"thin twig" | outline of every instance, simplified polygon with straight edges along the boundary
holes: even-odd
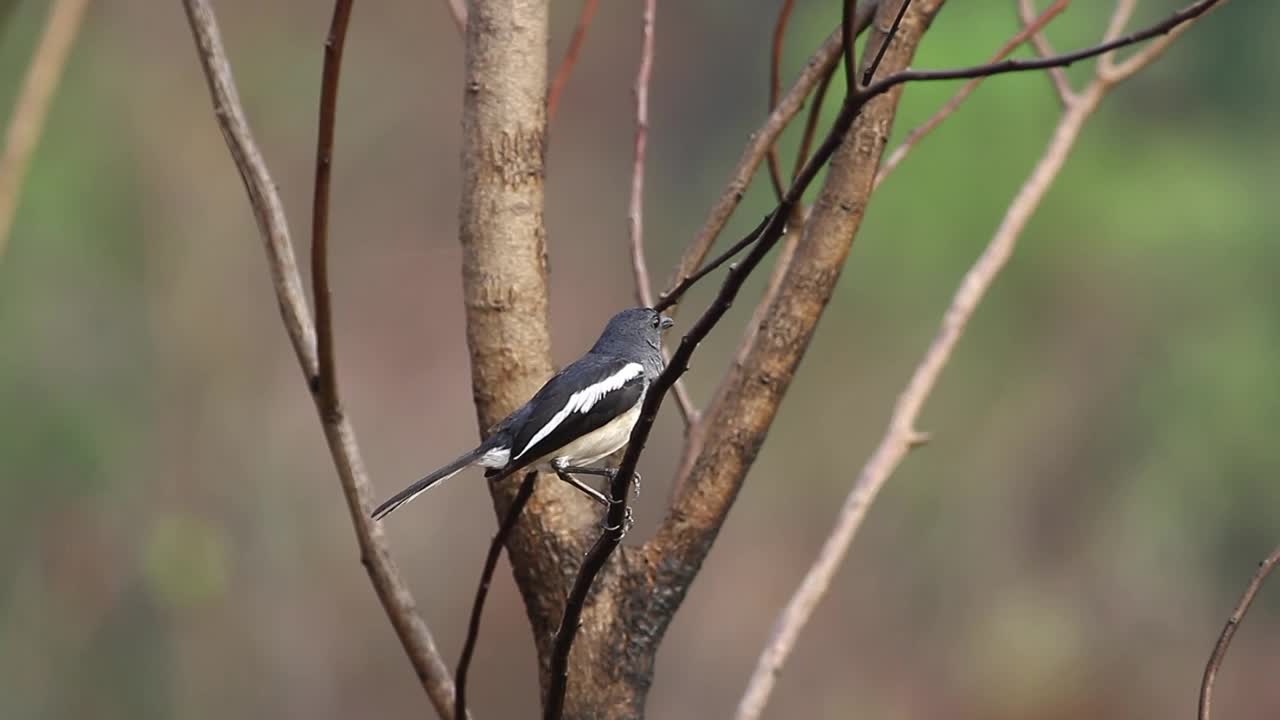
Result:
[[[653,33],[656,10],[656,0],[644,0],[642,32],[641,57],[634,86],[636,122],[628,219],[629,229],[629,243],[637,302],[642,306],[653,307],[653,300],[650,279],[644,252],[643,229],[643,201],[648,131],[648,91],[652,68],[654,45]]]
[[[466,0],[446,0],[446,4],[450,12],[450,14],[459,33],[464,35],[467,19],[467,15]]]
[[[87,6],[87,0],[55,0],[50,8],[44,28],[15,101],[12,116],[5,135],[3,149],[0,153],[0,259],[4,254],[17,207],[21,189],[31,157],[39,141],[51,101],[56,91]]]
[[[588,31],[599,4],[599,0],[584,0],[569,46],[564,57],[559,66],[548,91],[546,104],[547,120],[548,124],[554,118],[561,96],[579,56]]]
[[[774,27],[772,39],[769,84],[768,110],[771,115],[777,107],[781,93],[781,64],[786,31],[796,0],[784,0]],[[784,190],[782,178],[777,156],[776,142],[769,146],[766,157],[770,181],[777,199],[781,200]]]
[[[648,91],[652,70],[654,50],[654,27],[656,12],[656,0],[645,0],[642,22],[642,36],[641,57],[634,87],[636,106],[636,126],[628,218],[629,230],[629,246],[637,300],[640,305],[651,308],[654,304],[651,282],[644,251],[643,222],[643,200],[648,138]],[[678,408],[686,428],[698,422],[699,413],[682,381],[674,389]]]
[[[498,530],[491,541],[473,603],[466,636],[455,674],[454,717],[467,717],[466,692],[467,676],[477,642],[483,609],[499,557],[524,508],[533,492],[537,475],[537,471],[528,471],[525,475]]]
[[[799,144],[791,177],[792,181],[798,175],[808,158],[817,125],[828,89],[835,70],[835,66],[833,63],[822,77],[814,93],[801,139]]]
[[[868,86],[863,92],[870,95],[878,95],[898,85],[910,82],[952,80],[992,76],[1002,74],[1062,67],[1171,32],[1181,25],[1199,17],[1227,0],[1200,0],[1174,13],[1164,20],[1137,32],[1091,47],[1050,57],[1030,60],[1011,60],[956,69],[940,70],[906,70],[887,77]]]
[[[1076,95],[1063,68],[1048,68],[1047,73],[1060,103],[1064,109]],[[1042,57],[1048,57],[1056,54],[1051,44],[1043,32],[1035,32],[1030,37],[1030,42],[1036,54]],[[1037,15],[1032,0],[1017,0],[1018,12],[1020,20],[1025,27],[1036,21]]]
[[[843,0],[842,5],[841,31],[842,47],[842,59],[846,82],[846,96],[854,96],[858,88],[856,75],[854,71],[856,66],[856,52],[855,41],[857,33],[853,20],[857,15],[857,0]],[[886,35],[885,48],[890,38]]]
[[[328,268],[328,226],[332,157],[336,120],[336,107],[343,53],[353,0],[336,0],[330,29],[325,43],[318,125],[315,175],[312,214],[311,276],[315,310],[318,358],[317,378],[311,386],[324,416],[336,416],[340,411],[340,399],[337,387]]]
[[[831,72],[840,55],[842,30],[837,27],[807,62],[800,75],[774,111],[760,128],[753,133],[729,180],[694,239],[687,247],[659,301],[674,314],[679,297],[683,291],[676,288],[690,286],[689,279],[702,265],[719,235],[738,206],[747,187],[770,147],[803,106],[804,100],[827,73]],[[880,0],[865,0],[859,4],[855,22],[855,34],[863,31],[869,25]]]
[[[214,14],[207,0],[183,0],[199,58],[209,86],[216,118],[243,181],[266,247],[273,287],[286,329],[303,374],[309,384],[318,375],[319,365],[315,335],[293,249],[286,215],[275,185],[245,118]],[[426,624],[416,610],[415,601],[392,560],[381,528],[367,519],[372,505],[372,493],[351,422],[340,412],[326,417],[321,411],[322,427],[339,476],[360,549],[361,559],[377,595],[429,699],[442,718],[452,718],[453,683]]]
[[[885,39],[878,49],[876,55],[864,72],[861,82],[864,86],[870,84],[890,44],[895,36],[911,0],[901,0],[898,11],[888,31],[885,35]]]
[[[1234,610],[1221,631],[1205,669],[1200,690],[1198,706],[1198,720],[1210,720],[1213,689],[1217,676],[1233,638],[1260,589],[1270,574],[1280,562],[1280,547],[1277,547],[1270,555],[1261,562],[1242,594]]]
[[[979,303],[1012,254],[1020,236],[1066,160],[1085,123],[1115,83],[1103,75],[1099,68],[1091,85],[1068,106],[1037,165],[1011,203],[1001,223],[982,254],[966,274],[943,317],[942,324],[903,392],[899,395],[887,427],[877,447],[860,472],[839,513],[834,526],[801,583],[777,619],[769,642],[760,656],[734,718],[738,720],[757,720],[763,711],[779,673],[801,632],[825,595],[871,505],[890,476],[912,448],[922,443],[926,436],[915,428],[917,419]]]
[[[874,182],[873,189],[878,187],[916,145],[959,108],[985,78],[973,78],[967,82],[937,111],[923,124],[911,130],[899,146],[895,148],[881,165]],[[1040,30],[1069,5],[1070,0],[1057,0],[1000,47],[989,62],[996,62],[1003,59],[1011,52]]]

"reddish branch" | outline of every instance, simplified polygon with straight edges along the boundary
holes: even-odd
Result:
[[[546,108],[548,124],[553,119],[565,86],[576,64],[590,26],[599,4],[599,0],[584,0],[570,43],[565,55],[558,68],[547,94]]]
[[[1198,720],[1210,720],[1213,689],[1216,678],[1234,636],[1264,582],[1280,561],[1280,547],[1277,547],[1267,558],[1262,561],[1246,587],[1233,612],[1222,629],[1205,669],[1199,696]]]
[[[467,677],[477,641],[484,606],[499,557],[524,508],[533,492],[537,475],[536,471],[528,471],[525,475],[497,532],[491,541],[473,603],[469,620],[467,633],[455,675],[454,718],[467,718],[466,689]]]
[[[784,0],[773,31],[769,83],[769,100],[768,109],[771,114],[776,110],[781,92],[781,65],[784,41],[787,27],[794,7],[795,0]],[[775,143],[770,145],[766,157],[770,180],[777,199],[781,200],[784,191]]]
[[[743,241],[752,248],[746,257],[731,267],[710,306],[684,337],[665,371],[657,378],[646,397],[622,461],[610,485],[611,505],[607,515],[606,527],[587,554],[568,597],[552,655],[544,718],[555,720],[560,717],[566,688],[568,660],[585,602],[593,582],[621,540],[626,523],[626,510],[630,483],[665,394],[687,369],[694,350],[728,311],[747,277],[780,239],[792,208],[841,142],[855,119],[868,102],[900,84],[918,80],[959,79],[1064,66],[1163,34],[1201,15],[1223,0],[1202,0],[1147,29],[1089,48],[1044,59],[1029,61],[1008,61],[955,70],[899,72],[849,93],[827,136],[760,229]],[[852,38],[851,15],[846,9],[842,30],[845,37]],[[672,293],[663,300],[669,304],[679,295]]]

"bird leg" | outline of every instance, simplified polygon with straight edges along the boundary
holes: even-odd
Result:
[[[567,465],[561,461],[553,460],[549,465],[560,479],[601,504],[607,508],[611,505],[610,499],[598,490],[573,477],[573,474],[595,475],[605,477],[612,477],[606,469],[576,467]]]

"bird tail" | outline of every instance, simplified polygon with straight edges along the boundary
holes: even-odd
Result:
[[[490,448],[485,443],[410,485],[383,503],[374,510],[371,516],[374,520],[381,520],[393,511],[412,500],[439,482],[447,479],[476,463]]]

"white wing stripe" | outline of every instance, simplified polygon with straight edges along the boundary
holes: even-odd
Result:
[[[638,363],[628,363],[616,373],[571,395],[566,404],[555,416],[535,434],[524,448],[514,457],[517,459],[556,429],[560,425],[574,412],[586,413],[608,393],[621,388],[629,381],[643,373],[643,366]]]

